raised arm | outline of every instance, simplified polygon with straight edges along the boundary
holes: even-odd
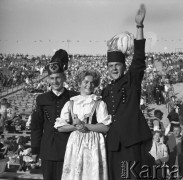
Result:
[[[145,18],[146,13],[146,9],[144,4],[141,4],[140,7],[137,12],[135,19],[136,25],[137,27],[136,40],[140,40],[144,39],[143,28],[144,27],[143,22]]]
[[[146,9],[144,4],[141,4],[139,9],[138,9],[137,13],[135,17],[136,27],[137,29],[136,38],[134,41],[134,55],[130,69],[132,74],[131,75],[135,78],[133,78],[137,85],[140,87],[142,79],[143,79],[144,71],[146,69],[145,58],[145,42],[143,30],[144,26],[143,22],[144,22],[145,17],[146,13]]]

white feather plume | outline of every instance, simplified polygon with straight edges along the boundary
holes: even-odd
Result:
[[[129,55],[133,53],[134,47],[134,38],[133,34],[130,33],[126,31],[124,32],[123,32],[114,36],[108,41],[107,40],[108,51],[123,51],[121,52],[127,55]]]

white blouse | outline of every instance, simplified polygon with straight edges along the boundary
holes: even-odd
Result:
[[[92,95],[84,96],[79,95],[71,98],[69,99],[74,101],[73,108],[73,112],[82,122],[87,116],[88,118],[91,111],[96,100],[98,100],[102,98],[93,94]],[[103,123],[104,125],[108,125],[112,122],[111,119],[111,115],[108,114],[107,107],[103,100],[99,104],[99,105],[96,110],[96,118],[98,123]],[[70,114],[70,101],[68,101],[63,107],[59,118],[57,118],[54,127],[57,128],[68,124],[67,121],[69,120]]]
[[[167,147],[164,143],[158,142],[160,143],[157,143],[153,141],[153,142],[150,152],[149,152],[155,159],[156,160],[160,159],[162,163],[167,162],[169,158]]]

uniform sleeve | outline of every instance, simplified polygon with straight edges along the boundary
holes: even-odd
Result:
[[[112,120],[111,122],[111,115],[108,114],[106,103],[103,101],[101,101],[98,106],[96,110],[96,115],[98,124],[99,123],[104,123],[102,124],[107,125],[111,124]]]
[[[134,55],[130,68],[130,77],[132,78],[132,82],[135,82],[140,89],[141,84],[144,74],[144,70],[146,69],[145,56],[145,39],[141,40],[134,40]]]
[[[130,69],[131,68],[132,70],[139,71],[144,71],[146,67],[145,60],[145,39],[141,40],[134,40],[134,55],[131,65]]]
[[[36,109],[34,111],[32,115],[31,124],[31,142],[32,154],[39,154],[40,150],[41,139],[43,134],[44,115],[42,107],[39,102],[40,102],[40,97],[38,96],[36,100]]]
[[[70,108],[69,110],[70,106],[70,101],[66,102],[66,103],[63,108],[62,107],[61,113],[59,118],[56,118],[56,123],[55,121],[54,128],[58,129],[56,128],[69,124],[68,122],[70,121]]]

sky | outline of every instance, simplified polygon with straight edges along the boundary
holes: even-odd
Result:
[[[146,52],[168,52],[183,51],[183,0],[0,0],[0,53],[20,53],[34,55],[39,55],[44,54],[49,55],[53,55],[56,50],[61,49],[65,49],[71,54],[106,54],[107,50],[106,41],[115,35],[122,32],[127,31],[135,35],[136,35],[135,15],[141,3],[145,3],[147,11],[144,23],[144,35],[146,39]]]

